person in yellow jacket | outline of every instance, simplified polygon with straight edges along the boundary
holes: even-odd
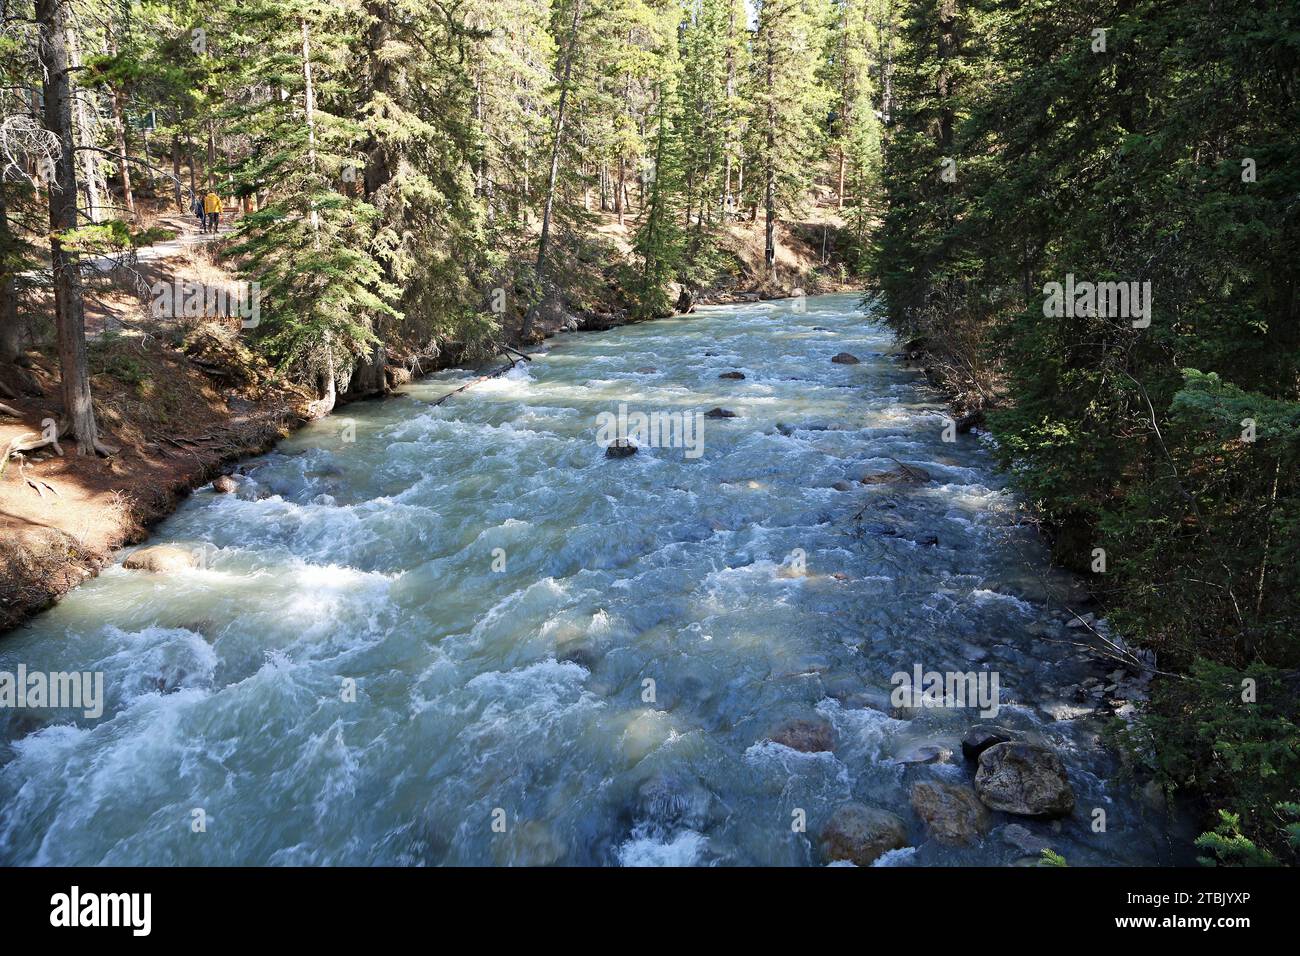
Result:
[[[207,219],[207,228],[203,231],[215,233],[219,230],[219,220],[222,207],[221,199],[214,191],[210,190],[203,199],[203,206]]]

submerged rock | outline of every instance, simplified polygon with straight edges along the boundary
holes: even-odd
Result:
[[[1075,796],[1060,758],[1050,748],[1021,741],[994,744],[979,755],[979,766],[975,778],[975,788],[982,802],[991,809],[1027,816],[1062,816],[1071,813],[1075,804]]]
[[[635,370],[637,374],[654,374],[658,372],[658,368],[651,366],[644,366],[638,368]]]
[[[1005,843],[1027,854],[1040,855],[1042,850],[1050,847],[1050,842],[1036,835],[1022,825],[1012,823],[1000,828],[997,833]]]
[[[997,725],[979,724],[971,727],[964,736],[961,742],[962,751],[965,758],[972,761],[978,760],[981,753],[996,744],[1022,740],[1024,736],[1017,731]]]
[[[841,352],[832,357],[831,362],[837,364],[853,365],[860,364],[860,360],[855,356],[847,352]]]
[[[919,484],[929,482],[932,478],[928,472],[918,467],[900,464],[898,468],[892,471],[866,474],[860,481],[864,484],[881,484],[896,483]]]
[[[735,371],[721,373],[718,379],[739,380],[744,380],[746,377],[744,373]]]
[[[170,545],[156,545],[140,549],[127,556],[123,562],[123,566],[128,569],[148,571],[154,573],[163,573],[200,567],[200,557],[192,550]]]
[[[831,485],[832,489],[839,491],[851,491],[853,487],[851,483],[842,479],[836,481]]]
[[[940,843],[948,845],[965,845],[976,841],[988,830],[991,820],[989,812],[980,802],[974,791],[967,786],[935,781],[921,781],[914,785],[911,792],[911,806],[926,825],[930,837]]]
[[[894,762],[900,764],[923,764],[939,762],[946,763],[952,756],[952,751],[948,748],[932,744],[927,744],[908,748],[894,757]]]
[[[823,858],[829,861],[847,860],[859,866],[868,866],[885,852],[907,846],[905,823],[893,813],[851,801],[838,807],[822,830],[820,837],[820,847]]]
[[[833,728],[828,721],[795,718],[785,722],[770,735],[769,739],[797,751],[809,753],[833,750],[834,742]]]
[[[635,454],[638,450],[638,446],[629,440],[617,440],[606,448],[605,457],[611,459],[621,459],[629,457]]]
[[[676,828],[703,829],[707,824],[713,800],[713,794],[697,780],[687,775],[670,772],[657,773],[643,782],[638,789],[636,819],[654,823],[669,829]]]
[[[731,418],[739,417],[734,411],[729,410],[718,407],[714,407],[704,413],[705,417],[714,419]]]

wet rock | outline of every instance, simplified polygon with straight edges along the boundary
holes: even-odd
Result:
[[[996,744],[1022,740],[1024,735],[1011,729],[997,725],[979,724],[971,727],[962,738],[961,745],[962,751],[965,758],[972,761],[977,760],[982,752]]]
[[[793,435],[795,430],[793,426],[778,422],[776,426],[778,432],[784,436],[789,437]]]
[[[1080,629],[1094,626],[1097,620],[1094,614],[1090,612],[1081,616],[1077,616],[1067,622],[1065,626],[1071,629]]]
[[[235,492],[238,486],[234,478],[229,475],[223,475],[216,478],[212,483],[214,492],[224,494]]]
[[[832,357],[831,362],[836,364],[853,365],[860,364],[860,360],[855,356],[847,352],[841,352]]]
[[[712,793],[698,781],[687,775],[669,772],[658,773],[644,781],[638,789],[637,809],[636,816],[640,820],[656,823],[666,828],[678,828],[701,829],[707,824],[713,799]]]
[[[962,434],[968,433],[974,428],[982,426],[985,421],[984,413],[981,409],[962,416],[955,424],[957,433]]]
[[[744,373],[736,371],[732,371],[719,374],[719,379],[738,380],[744,380],[746,377]]]
[[[1164,813],[1167,809],[1167,801],[1164,787],[1156,780],[1150,780],[1140,788],[1140,796],[1143,804],[1156,813]]]
[[[635,370],[637,374],[654,374],[658,372],[658,368],[651,366],[644,366],[638,368]]]
[[[843,492],[852,491],[853,485],[849,482],[841,479],[836,481],[831,485],[832,489]]]
[[[929,836],[937,842],[952,846],[974,843],[988,830],[991,820],[989,812],[980,802],[974,791],[966,786],[934,781],[921,781],[914,785],[911,792],[911,806],[926,825]]]
[[[579,645],[573,645],[557,652],[557,661],[564,662],[574,662],[589,672],[594,672],[601,659],[601,654],[595,649],[589,646]]]
[[[156,545],[139,549],[125,558],[122,565],[127,569],[148,571],[154,573],[164,573],[200,567],[200,559],[198,554],[191,550],[171,545]]]
[[[729,410],[718,407],[714,407],[703,414],[707,418],[715,419],[732,418],[738,417],[734,411]]]
[[[493,858],[497,865],[528,867],[553,866],[564,860],[568,849],[547,822],[528,820],[513,822],[492,844]]]
[[[999,828],[998,834],[1005,843],[1027,854],[1037,855],[1041,854],[1042,850],[1050,847],[1049,841],[1036,835],[1022,825],[1012,823]]]
[[[905,824],[896,814],[850,801],[838,807],[821,831],[820,848],[823,858],[828,861],[847,860],[859,866],[868,866],[884,853],[907,845]]]
[[[864,532],[880,536],[892,537],[897,535],[897,531],[889,526],[879,523],[869,522],[861,525]]]
[[[949,761],[953,753],[951,749],[931,744],[910,747],[894,757],[894,762],[898,764],[912,764],[945,763]]]
[[[605,453],[605,457],[611,459],[621,459],[629,457],[635,454],[638,450],[638,446],[629,440],[621,439],[616,441],[607,447]]]
[[[994,744],[979,755],[979,766],[975,778],[975,788],[982,802],[992,809],[1020,815],[1050,817],[1070,814],[1075,806],[1075,796],[1060,758],[1049,748],[1020,741]]]
[[[937,536],[933,535],[929,535],[916,540],[916,543],[924,547],[931,547],[938,546],[939,540]]]
[[[888,472],[868,473],[860,480],[864,484],[887,484],[892,483],[919,484],[928,482],[932,480],[930,474],[923,469],[913,466],[899,464],[898,468]]]
[[[829,722],[821,719],[801,719],[797,718],[786,721],[771,733],[768,739],[797,751],[808,753],[831,751],[834,746],[834,731]]]

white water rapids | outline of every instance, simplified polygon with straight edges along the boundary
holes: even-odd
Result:
[[[893,865],[1012,863],[1026,855],[995,832],[968,848],[937,845],[908,806],[910,784],[921,779],[970,780],[956,741],[980,716],[954,707],[890,717],[890,675],[901,670],[997,670],[1003,707],[996,721],[1040,735],[1063,755],[1079,805],[1059,824],[1018,820],[1074,864],[1154,863],[1166,858],[1164,823],[1131,796],[1093,718],[1054,720],[1042,708],[1082,675],[1094,672],[1035,583],[1047,558],[977,436],[942,441],[943,405],[890,356],[887,330],[860,312],[856,295],[700,309],[698,314],[591,334],[561,335],[534,361],[431,407],[429,403],[476,373],[451,371],[414,383],[403,398],[348,406],[252,462],[237,494],[199,490],[149,540],[205,550],[206,567],[160,575],[112,567],[0,644],[0,671],[103,671],[107,701],[97,721],[69,711],[0,710],[0,864],[816,864],[818,828],[848,799],[891,810],[907,820],[912,848],[889,855]],[[738,418],[705,421],[702,457],[649,446],[626,460],[608,460],[596,441],[596,416],[623,403],[640,412],[734,409]],[[788,718],[823,719],[834,727],[834,751],[804,754],[765,739]],[[858,484],[864,474],[895,469],[897,459],[934,477],[925,484]],[[956,750],[949,762],[898,762],[927,745]],[[1107,810],[1107,832],[1091,830],[1093,808]],[[841,350],[860,356],[862,365],[831,364]],[[791,829],[794,809],[806,812],[807,833]]]

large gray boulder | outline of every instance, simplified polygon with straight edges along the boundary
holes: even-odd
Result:
[[[907,845],[905,823],[896,814],[851,801],[837,808],[821,831],[820,844],[822,856],[828,861],[849,861],[859,866],[868,866],[884,853]]]
[[[1074,809],[1075,796],[1060,758],[1050,748],[1021,741],[994,744],[981,753],[975,779],[975,788],[982,802],[991,809],[1019,815],[1049,817],[1069,815]]]

